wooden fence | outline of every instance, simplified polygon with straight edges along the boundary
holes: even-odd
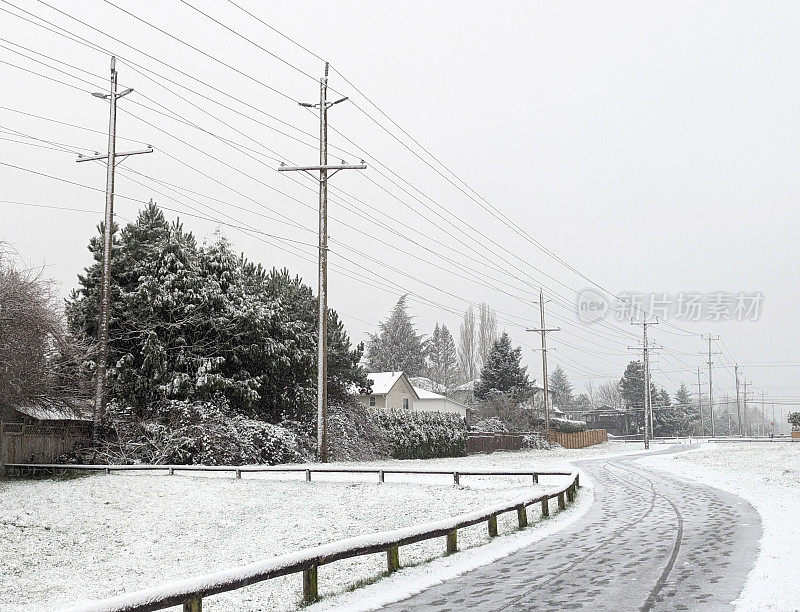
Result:
[[[0,422],[0,468],[8,463],[43,461],[47,462],[55,460],[58,456],[73,450],[76,444],[86,439],[90,433],[88,426],[42,425],[33,425],[22,423],[16,423]]]
[[[467,454],[488,453],[500,450],[512,451],[522,449],[525,436],[533,436],[544,437],[543,432],[502,433],[483,432],[469,432],[467,443]],[[564,448],[573,449],[582,448],[608,441],[607,432],[602,429],[571,433],[564,433],[550,430],[549,441],[560,444]]]
[[[43,470],[51,471],[59,469],[116,471],[141,470],[167,470],[171,474],[178,470],[233,471],[239,479],[243,472],[288,472],[305,471],[308,481],[312,472],[375,473],[381,483],[387,474],[452,474],[455,485],[464,476],[530,476],[536,484],[540,475],[566,476],[562,485],[469,513],[412,527],[351,538],[271,558],[247,565],[182,580],[165,585],[71,607],[62,612],[145,612],[183,605],[183,612],[201,612],[203,598],[281,576],[302,573],[303,604],[308,604],[318,600],[318,567],[339,560],[379,553],[386,554],[388,574],[400,569],[400,546],[441,537],[445,537],[445,553],[450,554],[458,551],[458,530],[485,522],[490,538],[498,535],[497,515],[516,511],[519,530],[528,526],[528,506],[540,504],[543,518],[550,515],[550,499],[557,499],[557,509],[564,510],[567,503],[574,501],[579,487],[579,473],[575,471],[474,471],[408,470],[355,468],[351,469],[265,466],[252,467],[220,466],[113,465],[105,466],[42,464],[9,464],[4,467],[8,473]]]
[[[551,430],[550,432],[549,441],[557,443],[563,447],[569,449],[573,449],[582,448],[597,444],[603,443],[608,441],[607,433],[605,429],[597,429],[579,432],[569,433],[558,432]]]

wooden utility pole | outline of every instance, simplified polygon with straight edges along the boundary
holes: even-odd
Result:
[[[739,368],[737,363],[734,367],[735,371],[736,397],[737,414],[738,418],[739,430],[740,437],[744,436],[742,416],[740,404],[739,387]]]
[[[708,362],[709,394],[709,406],[711,422],[711,437],[715,437],[714,407],[713,398],[712,359],[712,354],[721,354],[718,352],[712,352],[712,341],[719,340],[719,336],[714,337],[710,333],[707,337],[708,343]]]
[[[700,368],[699,365],[697,369],[698,391],[698,395],[699,409],[701,430],[700,435],[701,437],[705,435],[705,431],[703,413],[702,395],[701,378]]]
[[[748,431],[747,414],[747,391],[748,383],[746,379],[743,382],[743,405],[744,427],[746,431]]]
[[[648,321],[646,314],[641,324],[632,320],[631,324],[636,325],[642,325],[643,329],[643,340],[642,347],[629,347],[627,348],[643,351],[643,362],[645,382],[645,390],[644,397],[645,401],[644,412],[644,443],[645,449],[649,449],[650,443],[650,439],[654,437],[652,402],[650,382],[649,352],[652,348],[649,344],[647,333],[647,327],[658,323],[658,321]]]
[[[540,288],[539,300],[540,318],[540,328],[531,328],[526,330],[529,332],[539,332],[541,335],[541,344],[542,360],[544,408],[545,432],[545,437],[549,442],[549,434],[550,430],[549,419],[549,406],[550,402],[549,397],[549,388],[547,364],[547,356],[546,333],[560,330],[560,328],[547,328],[545,321],[545,314],[543,293]]]
[[[117,100],[132,92],[131,87],[118,93],[118,80],[115,65],[115,57],[111,56],[110,93],[92,93],[93,97],[109,100],[108,150],[106,155],[83,156],[79,155],[77,162],[84,162],[105,159],[107,164],[106,191],[103,243],[101,289],[98,320],[98,346],[96,362],[95,401],[93,419],[93,435],[97,435],[99,425],[104,415],[106,402],[106,379],[108,352],[110,304],[110,274],[114,216],[113,208],[114,194],[114,180],[116,160],[127,156],[153,152],[152,146],[142,150],[120,153],[116,153],[116,114]]]
[[[319,166],[288,166],[282,163],[277,171],[304,171],[319,179],[319,207],[318,296],[317,407],[317,455],[320,462],[328,462],[327,420],[327,235],[327,180],[340,170],[359,169],[366,169],[366,164],[362,161],[358,164],[347,164],[329,165],[327,150],[327,114],[330,107],[345,101],[347,96],[329,103],[327,96],[329,63],[325,62],[324,77],[320,79],[320,100],[318,104],[300,102],[301,106],[319,109],[320,148]],[[318,177],[312,174],[318,172]]]

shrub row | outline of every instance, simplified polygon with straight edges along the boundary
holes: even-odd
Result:
[[[391,451],[391,456],[397,459],[421,459],[462,456],[466,455],[467,430],[463,418],[456,414],[432,412],[414,412],[406,410],[373,410],[374,417],[379,425],[387,433]]]

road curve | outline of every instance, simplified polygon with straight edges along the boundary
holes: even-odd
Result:
[[[384,608],[393,611],[426,611],[575,610],[731,610],[756,559],[761,531],[760,519],[750,504],[738,497],[695,482],[686,482],[663,472],[643,467],[636,456],[585,461],[578,466],[589,475],[594,485],[595,503],[580,520],[553,537]],[[681,449],[667,449],[661,452],[675,452]]]

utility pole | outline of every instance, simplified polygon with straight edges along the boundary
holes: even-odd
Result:
[[[739,430],[740,437],[744,436],[742,416],[740,404],[739,389],[739,368],[737,363],[734,367],[735,371],[736,397],[737,414],[738,418]]]
[[[725,400],[727,419],[727,423],[728,427],[727,431],[727,435],[730,436],[732,432],[731,431],[731,417],[730,410],[729,397],[726,393]]]
[[[698,396],[700,419],[701,430],[700,435],[701,437],[705,435],[705,431],[703,413],[702,395],[701,378],[700,369],[699,365],[697,369],[698,391]]]
[[[744,426],[746,431],[748,430],[747,415],[747,391],[748,383],[746,379],[743,382],[743,404]]]
[[[112,56],[110,66],[110,84],[109,93],[92,93],[93,96],[109,101],[108,151],[105,155],[84,156],[80,154],[76,162],[95,161],[105,159],[107,165],[106,188],[101,289],[98,324],[98,347],[96,363],[96,376],[95,401],[93,419],[93,436],[97,436],[98,428],[105,411],[106,399],[106,379],[108,351],[110,304],[110,273],[114,214],[113,210],[115,166],[118,158],[125,158],[129,156],[153,152],[152,146],[146,149],[121,153],[116,153],[116,112],[117,100],[132,92],[131,88],[117,93],[118,80],[115,65],[115,57]]]
[[[712,354],[721,354],[718,352],[712,352],[712,341],[719,340],[719,336],[713,337],[710,333],[707,338],[708,342],[708,367],[709,389],[709,401],[711,424],[711,438],[715,437],[714,409],[713,398],[712,365]]]
[[[549,423],[549,389],[547,365],[547,355],[546,334],[549,332],[560,331],[560,328],[547,328],[545,321],[545,314],[543,293],[540,288],[539,300],[540,318],[540,328],[532,328],[525,330],[529,332],[539,332],[541,335],[543,384],[545,433],[546,440],[549,441],[550,426]]]
[[[761,413],[762,431],[762,435],[766,436],[766,423],[765,400],[765,393],[762,388],[761,397]]]
[[[644,443],[645,449],[649,449],[650,444],[650,440],[653,436],[653,423],[652,402],[650,382],[649,352],[651,349],[647,335],[647,327],[658,323],[657,320],[651,322],[647,320],[647,315],[644,315],[643,320],[640,324],[632,320],[631,324],[636,325],[642,325],[643,329],[643,342],[642,346],[644,367],[645,383],[644,431]],[[638,347],[627,347],[631,349],[641,350]]]
[[[367,168],[363,160],[358,164],[348,164],[328,165],[327,145],[328,109],[334,105],[346,101],[347,96],[329,103],[327,96],[329,63],[325,62],[324,77],[320,79],[320,100],[318,104],[300,102],[303,107],[319,109],[320,137],[320,151],[319,166],[288,166],[282,163],[277,171],[303,171],[318,179],[312,172],[318,172],[319,194],[318,298],[317,405],[317,455],[320,462],[328,462],[327,422],[327,256],[328,252],[327,241],[327,180],[341,170],[357,169],[362,170]]]

